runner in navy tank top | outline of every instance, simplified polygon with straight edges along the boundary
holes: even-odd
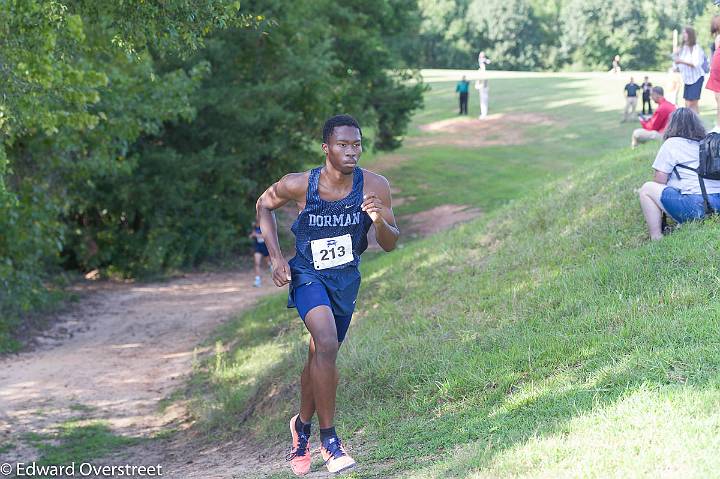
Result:
[[[357,122],[347,114],[329,118],[324,127],[322,148],[326,158],[325,165],[307,172],[289,174],[266,190],[258,200],[257,211],[273,268],[273,280],[277,286],[289,285],[288,307],[295,307],[311,335],[308,356],[301,378],[301,394],[300,411],[289,421],[292,440],[291,451],[287,458],[294,473],[300,476],[309,472],[311,463],[309,437],[312,417],[317,412],[320,427],[321,453],[329,472],[339,472],[355,465],[338,438],[334,426],[336,389],[338,380],[336,361],[337,353],[349,326],[361,281],[359,269],[360,257],[367,247],[367,233],[373,225],[378,243],[386,252],[394,249],[399,236],[393,212],[389,185],[386,178],[357,167],[362,151],[362,132]],[[295,200],[299,213],[291,229],[296,238],[295,255],[288,263],[281,254],[273,210]]]

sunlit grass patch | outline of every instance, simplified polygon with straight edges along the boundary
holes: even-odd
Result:
[[[37,448],[40,457],[37,464],[54,465],[67,465],[73,462],[81,463],[105,456],[114,451],[138,443],[140,439],[115,435],[104,421],[78,419],[64,422],[56,427],[52,433],[34,433],[25,435],[24,440]]]

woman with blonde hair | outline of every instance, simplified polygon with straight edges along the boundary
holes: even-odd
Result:
[[[714,39],[714,50],[710,67],[710,73],[706,88],[714,92],[717,106],[716,115],[716,125],[714,129],[716,131],[720,130],[720,15],[717,15],[712,18],[710,31],[712,36]]]

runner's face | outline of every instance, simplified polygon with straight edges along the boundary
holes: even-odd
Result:
[[[349,126],[334,127],[333,133],[330,137],[327,144],[323,144],[323,148],[332,166],[344,174],[351,174],[359,161],[362,152],[361,137],[360,132],[356,127]]]

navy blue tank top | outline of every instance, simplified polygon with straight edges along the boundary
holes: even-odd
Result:
[[[372,224],[372,220],[366,212],[362,211],[364,178],[361,168],[355,167],[353,174],[353,184],[351,192],[344,198],[336,201],[326,201],[320,198],[318,189],[321,166],[310,171],[305,207],[299,214],[291,228],[296,238],[296,256],[289,262],[292,269],[314,270],[311,242],[318,239],[331,238],[349,234],[352,240],[352,250],[354,258],[351,262],[315,272],[320,273],[343,270],[347,268],[357,268],[360,262],[360,255],[368,248],[367,234]]]
[[[258,226],[254,226],[254,233],[261,236],[260,238],[256,237],[253,237],[253,240],[254,244],[261,244],[265,243],[264,238],[262,238],[262,235],[261,228]]]

